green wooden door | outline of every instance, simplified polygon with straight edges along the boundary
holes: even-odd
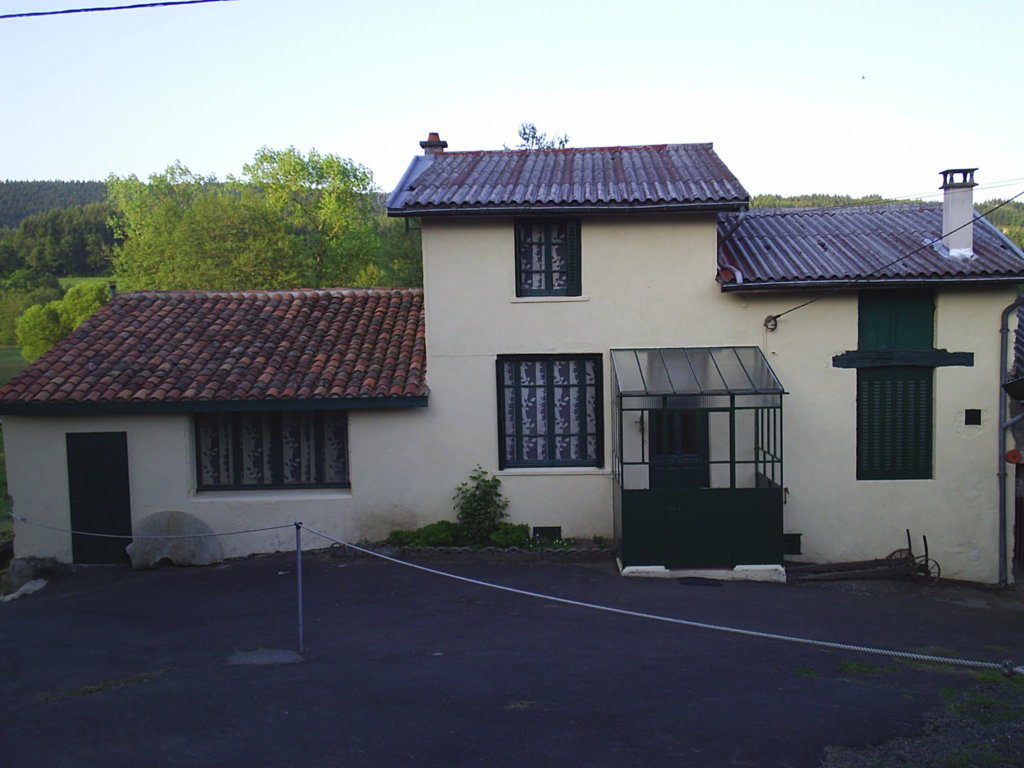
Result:
[[[112,538],[83,534],[131,535],[131,516],[126,432],[98,432],[94,433],[67,433],[66,438],[71,528],[81,533],[72,534],[72,550],[74,563],[116,563],[129,561],[125,549],[130,541],[124,538]]]

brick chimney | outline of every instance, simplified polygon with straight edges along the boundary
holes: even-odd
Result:
[[[424,155],[431,155],[443,152],[448,145],[447,141],[441,140],[437,132],[429,132],[427,140],[419,142],[424,151]]]
[[[973,220],[975,216],[973,205],[973,188],[977,185],[974,180],[974,173],[978,168],[962,168],[942,170],[943,182],[941,188],[944,192],[943,209],[943,243],[949,251],[950,256],[961,258],[973,258]]]

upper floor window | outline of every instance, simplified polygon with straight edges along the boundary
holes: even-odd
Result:
[[[580,227],[578,219],[520,219],[516,221],[516,264],[517,296],[523,297],[540,296],[579,296],[581,292],[580,267]]]

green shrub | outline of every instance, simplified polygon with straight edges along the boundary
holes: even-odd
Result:
[[[507,516],[506,509],[509,503],[502,494],[500,489],[501,483],[500,479],[489,474],[478,465],[469,476],[469,481],[459,484],[453,498],[460,527],[460,542],[470,546],[486,546],[491,543],[491,534],[497,531],[500,521]]]
[[[413,546],[452,546],[456,544],[458,527],[456,523],[446,520],[441,520],[422,527],[413,532],[414,536]]]
[[[529,528],[527,524],[516,524],[504,522],[497,523],[497,529],[490,536],[490,543],[495,546],[500,547],[527,547],[530,543]]]
[[[414,530],[406,530],[400,529],[391,532],[387,538],[387,543],[394,546],[409,546],[436,547],[453,546],[457,544],[459,526],[454,522],[444,520],[435,522]]]
[[[386,543],[393,546],[412,546],[411,542],[417,532],[415,530],[401,529],[396,529],[389,534],[386,540]]]

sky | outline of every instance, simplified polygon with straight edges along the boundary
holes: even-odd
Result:
[[[0,180],[105,179],[111,174],[145,177],[179,161],[197,174],[239,175],[261,146],[338,154],[370,168],[379,187],[390,192],[430,131],[438,132],[452,151],[513,147],[519,124],[530,121],[549,134],[567,134],[573,147],[709,142],[752,195],[818,193],[937,198],[941,169],[978,167],[976,199],[1006,198],[1024,190],[1024,100],[1019,97],[1024,6],[1020,0],[694,1],[517,0],[513,3],[458,0],[234,0],[204,4],[0,20]],[[143,0],[0,0],[0,14],[134,4]]]

